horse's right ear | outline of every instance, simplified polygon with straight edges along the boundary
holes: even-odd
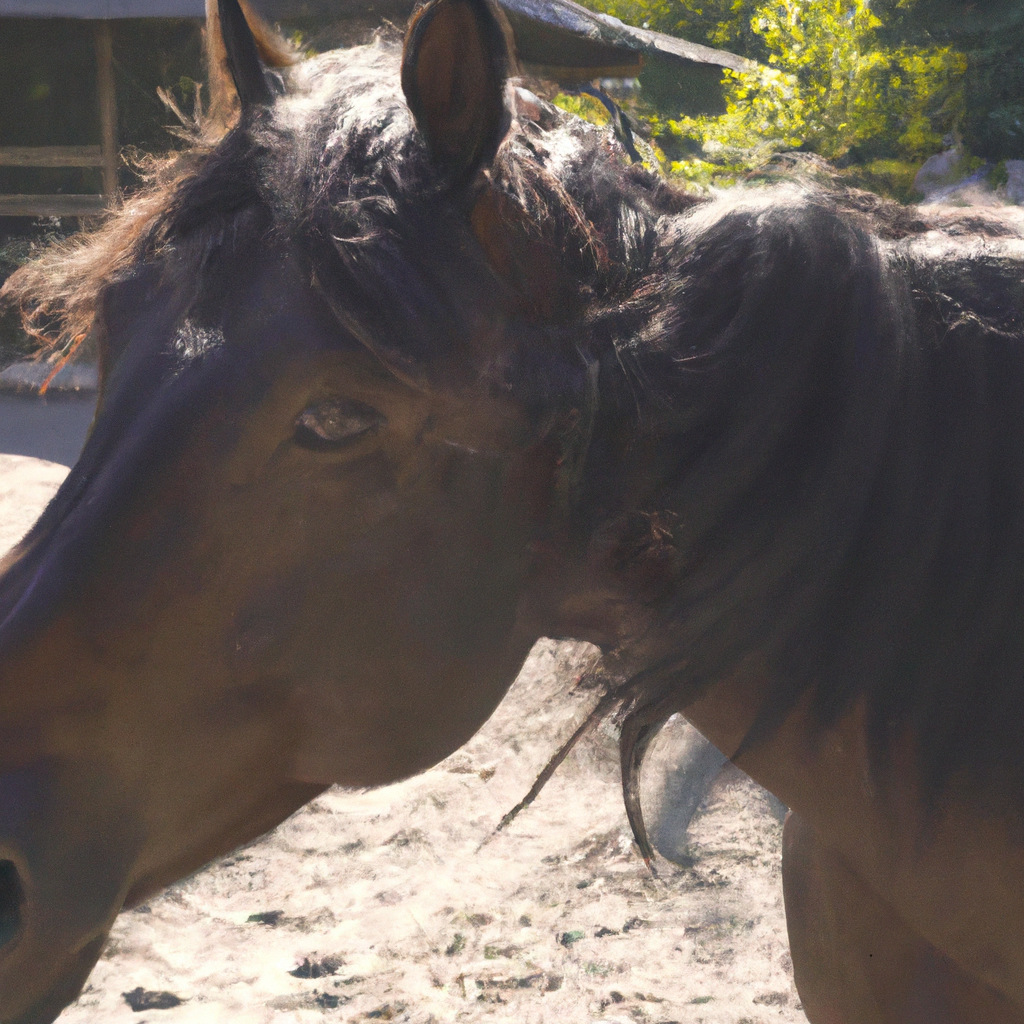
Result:
[[[206,38],[212,105],[214,118],[230,124],[239,107],[243,113],[256,108],[270,105],[280,92],[279,81],[268,68],[285,66],[295,62],[295,55],[285,42],[260,20],[244,0],[206,0],[207,29]]]
[[[501,12],[491,0],[430,0],[414,17],[407,32],[402,61],[402,86],[406,99],[435,163],[442,169],[451,184],[465,184],[483,164],[489,163],[509,128],[510,116],[505,103],[505,85],[512,61],[511,33]]]

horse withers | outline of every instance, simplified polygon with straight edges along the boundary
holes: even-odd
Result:
[[[1024,426],[1020,240],[994,237],[967,260],[901,211],[833,191],[788,186],[696,201],[627,160],[613,137],[539,102],[512,109],[510,36],[490,0],[431,0],[414,18],[401,51],[389,41],[296,63],[252,30],[237,0],[221,0],[210,39],[233,84],[234,125],[219,139],[208,133],[96,233],[19,271],[4,292],[62,345],[94,344],[102,367],[97,417],[80,460],[37,524],[1,566],[0,605],[0,1021],[46,1024],[80,991],[116,913],[272,826],[330,784],[377,786],[425,769],[456,749],[490,716],[538,636],[584,638],[606,651],[607,707],[621,706],[626,807],[646,849],[635,780],[645,747],[660,724],[678,710],[789,807],[783,872],[797,986],[813,1023],[1024,1020],[1024,745],[1019,719],[1024,658]]]

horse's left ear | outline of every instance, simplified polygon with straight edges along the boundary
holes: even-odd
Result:
[[[480,167],[490,162],[508,129],[511,119],[505,103],[505,85],[512,62],[511,33],[503,16],[492,0],[431,0],[413,17],[406,36],[402,65],[402,85],[405,97],[432,156],[452,185],[465,184]]]
[[[244,113],[271,104],[280,92],[280,82],[271,69],[285,67],[296,62],[297,55],[292,48],[254,13],[246,0],[206,0],[206,44],[213,116],[226,127],[236,119],[239,109]]]

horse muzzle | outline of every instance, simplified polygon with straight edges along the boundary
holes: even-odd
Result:
[[[132,819],[123,804],[95,799],[110,792],[102,777],[82,766],[69,766],[47,759],[0,776],[0,1023],[5,1024],[49,1024],[77,996],[99,956],[113,920],[121,908],[131,868],[139,846],[132,833]],[[95,798],[82,805],[81,798],[88,794]]]
[[[50,1024],[79,993],[100,954],[116,909],[109,910],[104,921],[86,920],[96,915],[80,913],[82,907],[66,897],[48,898],[39,892],[31,874],[20,868],[15,860],[0,860],[0,1023],[5,1024]]]

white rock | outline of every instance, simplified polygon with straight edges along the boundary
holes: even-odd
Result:
[[[914,182],[916,188],[927,196],[933,192],[958,182],[964,175],[962,170],[963,156],[959,150],[951,149],[928,158],[916,174]]]
[[[1009,200],[1018,205],[1024,205],[1024,160],[1007,160],[1005,164],[1008,178],[1006,189]]]

